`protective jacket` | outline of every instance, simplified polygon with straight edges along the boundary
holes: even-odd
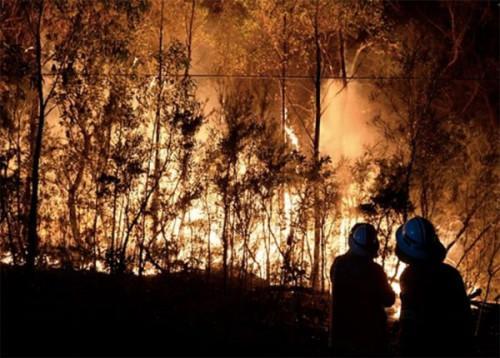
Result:
[[[388,307],[395,303],[395,294],[388,282],[386,275],[381,266],[374,262],[368,257],[359,256],[349,252],[336,258],[331,268],[332,295],[331,339],[333,351],[336,355],[386,355],[388,346],[387,319],[384,307]]]
[[[400,347],[402,355],[423,356],[457,356],[470,354],[470,346],[472,335],[472,317],[469,300],[466,293],[462,279],[457,270],[450,266],[441,262],[433,263],[419,263],[411,264],[405,269],[400,278],[402,307],[400,322]]]

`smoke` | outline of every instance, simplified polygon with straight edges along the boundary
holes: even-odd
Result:
[[[370,126],[370,122],[377,110],[372,102],[370,102],[362,84],[358,82],[350,82],[344,89],[341,81],[327,80],[323,86],[323,91],[325,94],[322,100],[323,115],[322,116],[320,136],[320,152],[324,155],[329,155],[334,162],[338,162],[341,158],[354,159],[362,155],[369,146],[375,144],[378,136],[374,128]]]

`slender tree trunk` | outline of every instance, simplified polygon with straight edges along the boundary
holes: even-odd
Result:
[[[158,89],[155,119],[155,127],[156,135],[154,143],[154,179],[159,181],[160,169],[159,145],[161,137],[161,108],[162,100],[163,78],[163,37],[164,5],[164,1],[161,0],[161,11],[159,39],[158,71]],[[154,241],[157,235],[159,222],[158,209],[159,211],[159,184],[158,187],[154,190],[151,204],[152,218],[153,222],[152,223],[151,237]]]
[[[196,0],[192,0],[191,3],[191,9],[188,27],[187,40],[187,51],[188,63],[185,68],[185,77],[186,79],[189,75],[189,70],[191,66],[192,45],[193,29],[193,25],[195,16],[195,12]]]
[[[283,16],[283,54],[281,70],[281,77],[282,77],[280,82],[281,86],[281,129],[282,133],[281,134],[284,141],[286,141],[286,129],[285,131],[286,123],[286,81],[288,58],[288,52],[287,29],[287,13],[285,9]]]
[[[112,219],[111,236],[111,240],[109,253],[110,265],[110,269],[111,273],[115,273],[115,242],[116,224],[116,220],[117,198],[117,191],[116,184],[117,186],[116,182],[114,186],[113,199]]]
[[[25,236],[23,232],[23,229],[25,221],[25,206],[22,200],[22,196],[21,185],[16,188],[16,196],[17,214],[16,212],[18,218],[23,218],[22,220],[18,220],[16,226],[16,239],[19,252],[22,258],[24,258],[24,254],[23,244]],[[21,169],[22,165],[21,158],[21,116],[18,116],[17,123],[18,123],[16,141],[17,148],[16,153],[17,168],[19,171],[21,177],[22,170]]]
[[[105,128],[103,143],[99,150],[99,156],[96,162],[96,175],[95,198],[95,209],[93,225],[94,258],[94,267],[97,268],[97,257],[99,253],[99,240],[97,237],[97,228],[98,224],[99,216],[101,216],[101,221],[104,222],[105,216],[102,211],[100,211],[99,189],[102,188],[102,184],[100,184],[98,180],[100,175],[106,172],[106,168],[108,163],[109,158],[111,137],[112,131],[112,126],[110,122]],[[106,235],[106,231],[103,231],[103,235]]]
[[[78,246],[80,243],[80,231],[78,219],[77,215],[76,200],[76,195],[77,187],[73,183],[68,190],[68,198],[67,202],[69,214],[69,221],[74,243]]]
[[[153,160],[155,151],[155,146],[156,130],[157,128],[155,123],[153,126],[151,137],[151,142],[152,144],[150,148],[147,168],[144,185],[144,196],[143,200],[145,209],[147,207],[147,203],[149,183],[149,179],[151,171],[151,161]],[[144,253],[144,247],[146,239],[146,233],[147,225],[146,214],[144,210],[142,212],[142,234],[140,239],[138,243],[139,248],[138,259],[138,275],[141,276],[143,275],[145,262]]]
[[[146,215],[143,215],[142,222],[142,231],[141,229],[142,234],[139,241],[138,242],[138,275],[140,278],[143,274],[144,270],[144,256],[143,258],[144,252],[145,232],[146,232],[145,228],[146,224]]]
[[[222,234],[223,254],[223,286],[225,291],[227,290],[228,276],[228,251],[229,247],[228,243],[227,228],[230,215],[230,205],[229,201],[228,192],[229,179],[231,171],[231,165],[232,164],[228,163],[226,170],[225,176],[227,181],[225,187],[224,185],[223,198],[224,211],[223,220]]]
[[[223,198],[224,208],[224,212],[222,232],[223,254],[223,280],[224,290],[228,289],[227,288],[228,274],[228,263],[227,265],[228,257],[228,246],[227,229],[228,219],[230,214],[229,211],[229,204],[227,201],[227,192],[224,192]]]
[[[325,275],[326,257],[325,253],[326,247],[326,241],[324,237],[322,237],[321,244],[321,281],[320,279],[321,292],[325,292]],[[324,214],[322,217],[322,234],[324,233],[324,229],[323,229],[325,225],[324,222]]]
[[[211,273],[212,260],[211,245],[211,232],[212,226],[211,219],[211,215],[209,214],[207,220],[208,218],[208,229],[207,248],[207,267],[206,265],[207,278],[210,279]]]
[[[41,36],[41,25],[44,7],[44,0],[39,0],[38,7],[38,15],[35,33],[36,75],[36,83],[38,98],[38,123],[36,135],[36,139],[33,157],[31,181],[31,199],[28,223],[27,248],[27,257],[26,264],[28,268],[32,270],[35,266],[35,262],[38,252],[39,241],[37,228],[38,224],[38,197],[39,175],[39,168],[43,135],[43,131],[45,120],[45,105],[43,89],[42,59]]]
[[[210,280],[211,273],[212,259],[211,246],[211,242],[212,218],[210,208],[208,200],[208,189],[206,189],[204,197],[205,201],[205,205],[207,212],[207,223],[208,227],[207,244],[207,264],[206,268],[207,280]]]
[[[270,284],[270,251],[271,239],[271,235],[269,231],[266,232],[266,223],[267,219],[268,218],[264,217],[262,223],[262,227],[263,237],[266,255],[266,260],[265,264],[266,270],[266,276],[265,274],[267,286],[268,285]],[[266,205],[265,201],[262,205]],[[271,201],[272,199],[273,195],[272,197],[271,195]]]
[[[123,223],[123,232],[121,236],[124,239],[120,241],[121,243],[119,260],[119,273],[124,273],[127,268],[127,248],[130,240],[130,236],[132,228],[129,222],[130,200],[131,192],[129,191],[127,195],[126,203],[124,211],[125,217],[125,223]],[[120,218],[120,222],[122,222],[122,212]]]
[[[97,236],[97,223],[98,219],[99,201],[98,183],[96,179],[95,186],[95,196],[94,207],[95,211],[94,213],[92,229],[93,237],[93,268],[95,272],[97,269],[98,243]]]
[[[86,165],[86,159],[88,156],[90,149],[90,137],[88,133],[82,128],[82,134],[84,142],[83,147],[82,157],[78,163],[78,167],[76,176],[68,191],[68,202],[67,200],[69,215],[69,219],[73,237],[75,244],[80,244],[80,225],[77,212],[77,193],[83,178],[84,173]]]
[[[341,27],[338,32],[339,40],[339,52],[341,71],[343,86],[346,87],[347,85],[347,77],[345,59],[344,41],[342,28],[341,30]]]
[[[126,199],[122,196],[120,201],[118,205],[119,209],[118,220],[117,219],[118,224],[117,231],[115,248],[116,256],[116,273],[122,273],[122,251],[124,240],[124,230],[126,230],[127,226],[124,222],[124,212],[126,216],[127,207],[125,203]]]
[[[110,257],[110,268],[112,273],[116,273],[116,265],[117,261],[116,254],[118,246],[119,229],[120,221],[118,221],[118,231],[116,228],[116,215],[118,194],[118,190],[117,186],[119,181],[118,179],[119,177],[118,166],[115,169],[115,178],[116,180],[114,184],[113,199],[112,224],[111,242]],[[121,142],[122,136],[122,129],[123,123],[121,122],[119,123],[118,138],[118,142]]]
[[[286,129],[287,121],[286,94],[286,82],[288,59],[287,23],[287,12],[284,8],[283,15],[283,26],[282,30],[283,42],[283,56],[281,60],[281,77],[280,81],[281,97],[281,135],[283,143],[287,143]],[[279,187],[278,192],[279,205],[278,206],[279,210],[278,217],[280,220],[280,240],[287,235],[286,231],[283,236],[283,229],[286,229],[288,225],[287,220],[287,216],[285,210],[285,200],[286,184],[282,183]],[[283,226],[280,216],[281,213],[285,222]]]
[[[31,206],[32,171],[34,159],[35,148],[38,111],[38,98],[33,100],[30,118],[28,139],[29,141],[29,160],[26,165],[27,169],[27,173],[24,184],[25,188],[23,195],[23,206],[22,217],[23,222],[21,235],[22,239],[21,246],[26,266],[28,259],[28,250],[27,239],[29,231],[29,218]]]
[[[234,210],[230,210],[229,221],[230,232],[229,241],[229,263],[228,268],[229,278],[232,278],[234,275],[235,250],[234,246],[235,225],[235,215]]]
[[[320,136],[321,114],[321,72],[322,62],[319,33],[319,24],[318,20],[319,12],[319,1],[316,1],[316,7],[314,29],[314,34],[316,54],[315,89],[315,124],[314,147],[313,159],[314,163],[314,171],[313,175],[315,180],[313,183],[314,187],[314,248],[311,278],[312,289],[317,290],[319,287],[319,274],[321,235],[321,212],[319,195],[316,180],[318,179],[319,163],[319,146]]]

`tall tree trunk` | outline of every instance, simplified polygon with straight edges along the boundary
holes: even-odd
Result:
[[[94,253],[94,267],[97,268],[97,257],[99,253],[99,241],[97,237],[97,228],[98,224],[99,216],[101,216],[101,221],[104,222],[105,216],[100,207],[100,203],[99,196],[102,189],[103,184],[99,182],[99,176],[106,172],[109,158],[111,139],[112,129],[112,125],[110,121],[107,126],[99,130],[104,130],[104,137],[102,141],[103,142],[99,150],[99,156],[96,162],[96,169],[95,192],[95,210],[93,222],[93,231]],[[103,235],[107,234],[104,230]]]
[[[32,172],[28,169],[27,169],[27,173],[24,184],[25,189],[23,195],[23,208],[22,212],[23,224],[21,230],[22,241],[21,245],[25,261],[27,263],[28,250],[27,249],[27,240],[29,228],[29,213],[31,206],[31,194]],[[28,139],[29,141],[29,162],[25,165],[29,168],[33,168],[33,164],[36,138],[37,121],[38,99],[33,100],[30,118]]]
[[[111,242],[110,253],[110,269],[111,273],[115,273],[116,269],[116,255],[118,244],[118,238],[117,231],[119,235],[119,225],[116,231],[116,215],[118,194],[118,190],[117,186],[119,183],[119,175],[118,166],[115,169],[115,177],[116,181],[114,183],[113,199],[112,222]],[[118,142],[121,142],[122,136],[122,129],[124,123],[120,122],[118,132]],[[118,225],[121,224],[119,220]]]
[[[188,63],[185,68],[185,73],[184,75],[186,79],[189,75],[189,70],[191,66],[192,45],[193,29],[193,25],[194,21],[195,13],[196,0],[192,0],[191,3],[191,8],[189,22],[187,30],[187,53]]]
[[[123,222],[122,217],[123,212],[125,216],[125,221],[123,224],[123,231],[121,237],[120,244],[121,242],[119,261],[119,268],[118,273],[122,274],[126,271],[127,267],[127,256],[126,256],[128,244],[129,244],[131,231],[133,227],[129,224],[130,199],[131,193],[130,190],[127,194],[126,204],[125,205],[125,209],[121,212],[119,220],[121,224]]]
[[[224,290],[228,289],[227,288],[228,274],[228,263],[227,265],[228,257],[228,246],[227,229],[228,219],[230,214],[229,211],[229,204],[227,201],[227,192],[224,192],[223,199],[224,207],[224,211],[222,231],[223,256],[223,280]]]
[[[114,187],[113,198],[112,219],[111,236],[111,240],[109,252],[110,266],[110,272],[113,273],[115,272],[115,246],[116,224],[116,220],[117,198],[117,190],[116,186],[117,184],[115,182]]]
[[[210,280],[211,272],[212,261],[211,242],[212,219],[208,198],[208,189],[206,189],[204,197],[205,205],[207,212],[207,223],[208,227],[207,244],[207,264],[206,268],[207,280]]]
[[[286,82],[288,59],[287,23],[287,13],[286,8],[284,8],[282,33],[283,39],[283,56],[281,60],[281,77],[280,81],[281,99],[281,136],[284,144],[287,142],[286,129],[287,114],[286,101]],[[278,206],[279,210],[278,217],[280,220],[280,241],[284,235],[286,240],[286,231],[283,236],[283,229],[286,229],[288,225],[287,220],[287,216],[285,212],[285,200],[286,184],[282,183],[279,187],[278,192]],[[279,215],[283,215],[284,225],[282,220]],[[283,6],[285,5],[283,1]]]
[[[322,234],[321,246],[321,271],[320,282],[321,292],[325,292],[325,282],[326,254],[326,243],[325,236],[324,238]],[[324,230],[323,229],[325,226],[325,219],[323,214],[322,216],[322,233],[323,235]]]
[[[281,70],[281,82],[280,80],[281,88],[281,129],[282,133],[281,134],[284,141],[286,141],[286,129],[285,131],[286,123],[286,81],[288,58],[288,51],[287,28],[287,13],[285,8],[283,16],[283,54]]]
[[[38,123],[36,135],[36,139],[33,157],[31,181],[31,196],[30,209],[28,223],[27,248],[27,257],[26,264],[29,269],[34,269],[36,259],[38,252],[39,241],[37,228],[38,210],[39,167],[43,135],[43,131],[45,120],[45,103],[43,89],[42,59],[41,36],[41,25],[44,7],[44,0],[39,0],[38,5],[38,15],[35,33],[36,74],[36,83],[38,98]]]
[[[271,234],[268,229],[266,233],[266,223],[267,219],[267,215],[263,217],[262,227],[263,237],[266,255],[266,260],[265,264],[266,270],[266,276],[265,274],[267,286],[268,285],[270,284],[270,266],[271,268],[270,259]],[[267,205],[266,204],[264,200],[263,202],[263,206]],[[273,200],[273,196],[271,194],[271,201]]]
[[[83,144],[82,158],[78,161],[78,167],[76,176],[68,191],[68,199],[67,203],[68,207],[70,225],[73,237],[75,244],[80,244],[80,228],[77,211],[77,193],[83,178],[84,173],[86,165],[86,160],[88,156],[90,149],[90,136],[84,128],[81,128],[84,143]]]
[[[341,74],[343,83],[343,87],[347,87],[347,77],[345,59],[344,41],[342,28],[341,30],[341,27],[338,32],[339,42],[339,53],[341,70]]]
[[[163,68],[163,32],[164,10],[164,1],[161,0],[160,30],[159,37],[158,73],[158,91],[156,107],[155,122],[155,128],[156,134],[154,144],[154,172],[153,176],[155,181],[159,181],[160,169],[160,163],[159,150],[158,148],[161,137],[161,122],[160,124],[162,98],[163,80],[162,74]],[[158,212],[159,206],[159,185],[154,189],[151,206],[152,216],[153,223],[152,221],[151,238],[154,239],[157,235],[159,220]]]
[[[93,270],[96,271],[97,269],[98,243],[97,236],[97,223],[98,219],[99,203],[99,195],[98,188],[99,188],[97,180],[95,182],[95,196],[94,207],[95,211],[94,214],[92,227],[93,241]]]
[[[229,278],[233,278],[234,274],[233,268],[234,270],[235,254],[234,240],[235,230],[235,211],[234,209],[230,211],[229,220],[230,229],[229,244],[229,259],[228,270]]]
[[[322,62],[319,33],[319,24],[318,20],[319,12],[319,1],[316,1],[316,8],[314,20],[314,34],[316,55],[315,88],[315,124],[314,147],[313,159],[314,163],[314,171],[313,176],[315,180],[313,181],[314,189],[314,248],[311,278],[311,284],[313,289],[316,290],[319,288],[319,271],[320,257],[321,235],[321,212],[319,195],[316,180],[318,179],[319,163],[319,151],[321,110],[321,70]]]
[[[223,280],[224,290],[228,289],[227,288],[228,278],[228,253],[229,249],[228,230],[228,223],[231,213],[230,206],[228,189],[229,181],[231,170],[231,165],[229,162],[226,169],[226,185],[224,186],[223,197],[224,212],[223,219],[222,235],[223,253]]]
[[[24,240],[26,236],[24,232],[26,226],[25,224],[26,201],[23,201],[22,194],[21,185],[16,188],[16,193],[17,217],[22,219],[17,221],[16,228],[16,239],[20,256],[24,259]],[[21,180],[22,167],[21,156],[21,116],[17,116],[18,130],[17,129],[16,144],[17,148],[16,153],[16,157],[17,167],[19,171]],[[29,188],[29,180],[27,180],[28,186]],[[30,154],[32,149],[30,145]]]

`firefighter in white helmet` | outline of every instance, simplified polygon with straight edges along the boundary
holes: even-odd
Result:
[[[357,223],[351,230],[349,237],[349,249],[347,253],[336,258],[331,268],[332,293],[331,326],[331,342],[333,353],[340,356],[355,355],[384,355],[388,354],[387,319],[384,308],[393,305],[395,300],[395,294],[389,284],[382,267],[372,260],[378,255],[379,244],[376,230],[372,225],[365,223]]]
[[[433,225],[427,220],[421,217],[415,217],[408,221],[396,231],[396,253],[401,260],[408,264],[400,278],[402,308],[400,320],[400,350],[402,355],[433,356],[458,356],[471,354],[470,347],[472,332],[472,318],[469,299],[466,294],[463,281],[458,271],[443,262],[446,252],[437,235]]]

